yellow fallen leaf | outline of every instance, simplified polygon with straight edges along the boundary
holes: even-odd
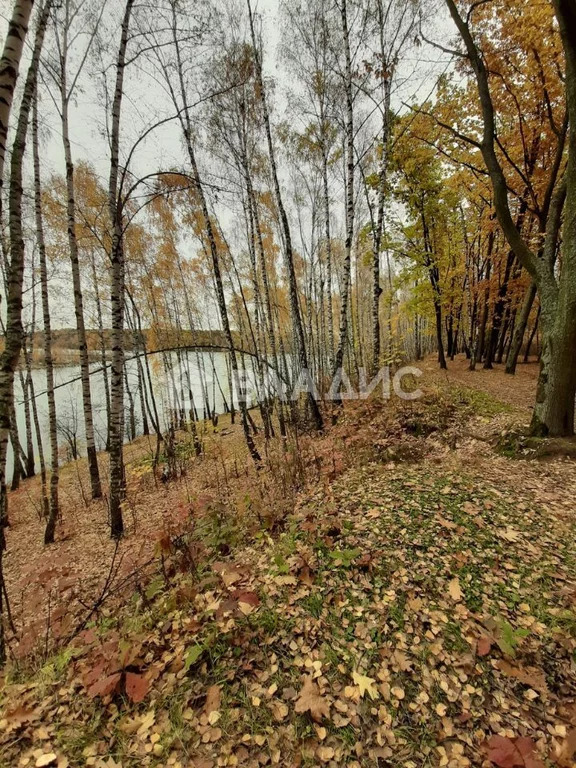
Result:
[[[356,672],[353,672],[352,676],[354,683],[360,688],[360,695],[362,698],[366,692],[369,695],[371,699],[376,699],[379,695],[377,688],[375,686],[375,680],[369,677],[360,674]]]
[[[323,762],[329,762],[333,758],[335,753],[333,747],[324,746],[319,746],[316,752],[317,757]]]
[[[48,766],[57,761],[57,755],[52,752],[48,753],[45,753],[38,757],[35,764],[36,768],[42,768]]]
[[[450,581],[448,586],[448,590],[451,597],[455,602],[460,602],[462,599],[462,593],[458,577],[456,577]]]

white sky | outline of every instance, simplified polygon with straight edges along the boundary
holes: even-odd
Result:
[[[76,161],[83,159],[92,162],[106,186],[109,160],[105,123],[106,114],[102,96],[101,81],[94,78],[92,62],[88,62],[70,109],[70,131],[73,155]],[[128,149],[141,132],[155,121],[173,113],[170,103],[161,88],[139,70],[139,64],[134,64],[127,71],[123,109],[121,158],[126,158]],[[265,46],[265,75],[276,81],[274,120],[283,119],[286,107],[286,92],[293,87],[290,76],[278,53],[283,33],[280,21],[279,0],[258,0],[255,10],[262,15]],[[155,131],[136,153],[133,171],[141,174],[183,166],[184,161],[179,128],[175,121]],[[396,109],[400,108],[400,100],[410,100],[414,95],[423,100],[432,93],[437,76],[446,66],[446,58],[433,49],[424,46],[412,51],[404,65],[404,75],[410,75],[409,81],[396,97]],[[45,82],[41,87],[42,100],[40,110],[43,144],[41,156],[43,181],[47,180],[52,173],[64,173],[60,118],[50,99]],[[73,326],[71,301],[64,300],[53,302],[56,326]],[[444,14],[440,12],[430,36],[439,39],[446,36],[448,28]],[[112,35],[105,56],[109,63],[113,62],[118,44],[118,34]],[[230,211],[217,210],[233,239],[235,227]],[[0,0],[0,11],[5,32],[7,9],[12,5],[6,0]],[[120,0],[108,0],[108,7],[116,13],[121,13],[123,4]],[[336,211],[336,231],[344,213]],[[432,0],[424,0],[425,9],[430,9]],[[53,84],[51,89],[57,99]]]

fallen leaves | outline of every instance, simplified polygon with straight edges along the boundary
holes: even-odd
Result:
[[[44,768],[45,766],[49,766],[57,762],[58,756],[53,752],[48,753],[44,753],[38,757],[35,763],[36,768]]]
[[[149,684],[147,679],[142,675],[131,672],[126,673],[125,685],[126,693],[132,702],[137,703],[143,701],[147,694],[149,689]]]
[[[478,638],[476,646],[476,652],[479,657],[483,657],[487,656],[490,652],[492,647],[492,639],[486,635],[483,635]]]
[[[208,715],[220,709],[221,703],[221,689],[219,685],[212,685],[207,689],[206,696],[206,700],[204,710],[206,713]]]
[[[552,479],[533,475],[534,484],[508,486],[503,473],[534,471],[513,468],[503,459],[463,471],[443,463],[355,466],[351,449],[350,469],[328,486],[306,487],[280,530],[214,550],[211,556],[224,560],[175,577],[172,584],[160,575],[140,616],[138,637],[119,621],[110,632],[98,626],[83,635],[78,657],[73,658],[47,709],[35,710],[36,698],[10,698],[24,705],[0,719],[1,748],[9,744],[9,761],[24,740],[31,744],[27,766],[53,751],[68,723],[85,728],[87,711],[100,718],[85,759],[97,768],[105,767],[110,736],[116,728],[127,753],[113,753],[117,761],[174,766],[297,765],[425,765],[459,768],[491,764],[497,768],[541,768],[543,758],[560,768],[572,768],[576,739],[566,710],[574,682],[573,655],[576,643],[565,628],[574,612],[574,586],[564,589],[571,561],[561,549],[568,528],[553,529],[551,513],[530,502],[517,508],[516,496],[526,497]],[[178,744],[170,745],[172,715],[182,721]],[[93,694],[93,701],[73,702],[80,683]],[[514,735],[538,733],[538,745]],[[147,712],[137,704],[149,697]]]
[[[557,750],[556,759],[557,764],[562,768],[572,768],[576,751],[576,728],[572,728],[567,734],[564,740]]]
[[[448,587],[448,591],[451,598],[456,602],[460,602],[462,599],[462,592],[459,579],[460,578],[456,577],[449,582]]]
[[[323,717],[328,718],[330,713],[330,702],[324,697],[320,693],[318,686],[310,676],[307,676],[300,692],[299,697],[295,704],[295,711],[298,713],[304,713],[309,712],[313,720],[320,723]]]
[[[550,692],[544,674],[541,670],[534,667],[524,667],[514,666],[505,660],[499,660],[495,662],[496,668],[500,670],[504,675],[514,678],[545,696],[549,696]]]
[[[366,693],[372,700],[378,698],[379,694],[375,684],[376,682],[374,679],[358,673],[357,672],[353,672],[352,676],[354,683],[358,686],[361,699]]]
[[[122,675],[120,671],[107,676],[100,680],[98,680],[89,687],[87,692],[89,697],[91,698],[108,696],[116,691],[119,685]]]
[[[543,763],[535,754],[535,747],[533,742],[530,738],[524,737],[513,739],[497,735],[491,737],[487,744],[488,758],[492,763],[500,768],[545,768]]]

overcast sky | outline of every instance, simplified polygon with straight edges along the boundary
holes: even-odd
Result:
[[[96,61],[90,60],[86,65],[70,109],[70,133],[74,160],[90,160],[106,185],[109,163],[109,152],[106,134],[106,114],[101,77],[97,73]],[[122,121],[122,145],[121,158],[125,159],[134,141],[154,122],[173,114],[173,108],[162,89],[137,62],[128,68],[125,81]],[[278,0],[258,0],[253,6],[262,19],[265,75],[275,80],[274,109],[274,122],[283,119],[287,103],[286,94],[297,85],[291,81],[291,75],[280,54],[283,32]],[[402,86],[394,95],[393,108],[401,110],[403,101],[422,100],[432,95],[437,77],[450,65],[445,56],[427,45],[411,48],[403,63],[399,75]],[[138,175],[183,166],[184,157],[179,126],[173,121],[151,133],[135,154],[131,169]],[[42,173],[44,182],[53,173],[63,174],[64,168],[60,118],[52,100],[59,98],[54,84],[45,75],[40,90],[42,98],[40,109],[42,140]],[[442,12],[443,4],[438,5],[438,0],[431,0],[440,9],[429,31],[430,36],[444,41],[451,30]],[[226,206],[229,201],[225,196],[220,199],[218,213],[232,240],[238,230],[234,220],[235,212]],[[55,305],[55,325],[73,325],[71,302],[61,301]],[[118,42],[118,30],[109,32],[109,48],[103,52],[102,59],[113,64]],[[107,0],[107,17],[112,13],[120,17],[123,4],[118,0]],[[0,0],[0,8],[5,32],[7,9],[12,5],[6,0]],[[338,200],[335,212],[335,233],[343,219],[343,211],[338,211]],[[429,12],[433,5],[430,0],[425,0],[425,9]],[[221,169],[205,167],[204,172],[216,172]],[[80,49],[85,42],[80,38],[78,42]],[[74,59],[69,71],[74,72]]]

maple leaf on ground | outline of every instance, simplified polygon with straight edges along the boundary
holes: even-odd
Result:
[[[316,722],[320,722],[323,717],[328,717],[330,710],[330,702],[321,695],[318,687],[311,677],[307,677],[295,705],[295,711],[299,713],[310,712],[311,716]]]
[[[524,737],[520,737],[513,740],[506,737],[498,736],[492,736],[487,743],[488,751],[488,758],[492,763],[500,768],[544,768],[544,764],[534,753],[534,743],[530,738]]]
[[[375,680],[369,677],[360,674],[354,671],[352,675],[355,684],[360,690],[360,697],[363,697],[366,692],[369,695],[371,699],[376,699],[379,695],[378,691],[375,686]]]
[[[92,698],[99,696],[104,697],[114,692],[119,684],[121,677],[121,673],[117,672],[93,683],[88,690],[88,695]]]
[[[149,689],[149,684],[147,679],[142,675],[141,675],[127,671],[125,684],[126,688],[126,693],[133,703],[140,703],[146,696]]]

